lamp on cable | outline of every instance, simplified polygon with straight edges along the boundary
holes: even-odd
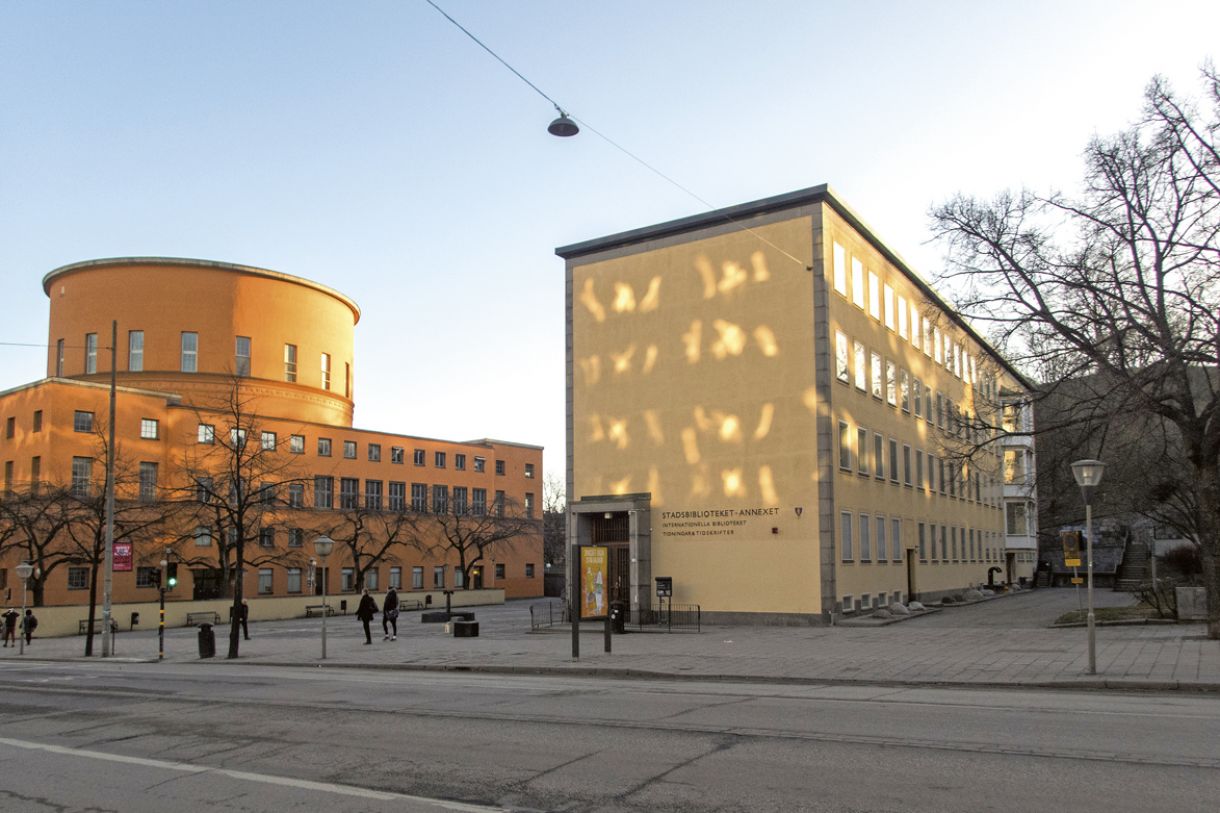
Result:
[[[556,109],[560,115],[550,123],[547,129],[550,134],[559,137],[568,137],[573,136],[579,133],[579,128],[576,124],[563,109],[556,105]]]

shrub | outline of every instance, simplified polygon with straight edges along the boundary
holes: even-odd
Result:
[[[1199,546],[1192,544],[1184,544],[1173,548],[1166,552],[1160,559],[1166,566],[1182,576],[1189,577],[1197,576],[1202,574],[1202,560]]]

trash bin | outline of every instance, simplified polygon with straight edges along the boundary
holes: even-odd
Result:
[[[610,613],[611,615],[611,625],[614,633],[626,633],[626,606],[624,602],[617,601],[611,603]]]
[[[204,622],[200,627],[198,634],[198,645],[200,658],[210,658],[215,656],[215,636],[212,625]]]

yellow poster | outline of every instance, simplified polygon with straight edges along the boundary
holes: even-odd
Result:
[[[581,618],[604,618],[608,611],[607,591],[608,575],[608,551],[607,547],[591,546],[583,546],[581,550]]]

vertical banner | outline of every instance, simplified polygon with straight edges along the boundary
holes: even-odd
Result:
[[[581,549],[581,618],[604,618],[608,612],[606,587],[608,582],[608,548],[597,546],[585,546]]]
[[[128,542],[115,542],[113,545],[113,570],[117,572],[132,570],[132,543]]]

